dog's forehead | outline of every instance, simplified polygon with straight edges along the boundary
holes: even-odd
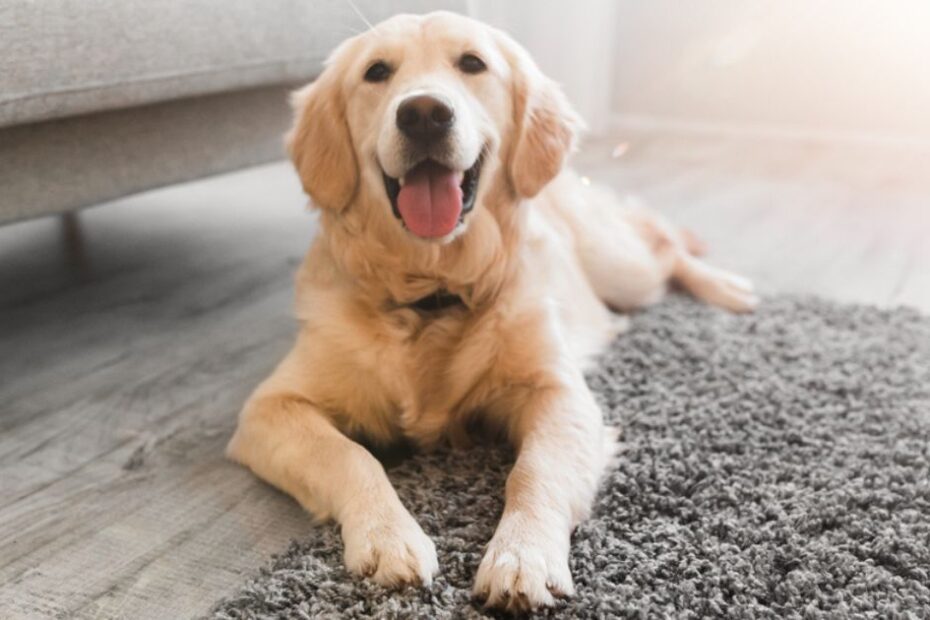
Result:
[[[383,57],[390,60],[403,61],[409,55],[414,55],[422,58],[425,54],[434,53],[460,54],[466,52],[481,52],[492,55],[495,51],[490,28],[470,18],[447,12],[436,12],[426,15],[399,15],[382,22],[363,35],[367,55]]]
[[[397,37],[406,38],[413,36],[421,36],[429,39],[442,38],[457,34],[463,37],[471,37],[478,36],[489,28],[485,24],[468,17],[445,11],[439,11],[423,15],[402,14],[390,18],[373,27],[367,34],[377,36]]]

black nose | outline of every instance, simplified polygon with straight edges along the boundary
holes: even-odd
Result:
[[[454,113],[451,107],[437,98],[427,95],[411,96],[403,101],[398,108],[396,116],[396,124],[400,131],[413,140],[424,143],[434,142],[446,135],[454,123]]]

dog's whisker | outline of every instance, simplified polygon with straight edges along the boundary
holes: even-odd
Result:
[[[362,34],[367,31],[359,30],[345,25],[340,29],[342,30],[349,33],[353,36],[357,36]]]
[[[376,33],[380,34],[376,26],[371,23],[364,15],[358,7],[353,0],[345,0],[346,2],[352,9],[361,20],[364,24],[368,26],[368,31],[373,31]],[[359,32],[355,34],[362,34]]]

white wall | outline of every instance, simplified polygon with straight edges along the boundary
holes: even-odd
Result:
[[[617,0],[504,0],[469,0],[469,11],[472,16],[505,30],[530,51],[543,71],[562,85],[572,102],[593,130],[604,129],[612,116],[610,88],[613,70],[613,32],[616,26]]]
[[[642,118],[653,121],[719,125],[825,134],[930,141],[930,0],[468,0],[470,14],[507,30],[529,49],[544,70],[562,84],[594,131],[605,127],[611,117]]]
[[[612,106],[615,113],[665,119],[798,129],[802,131],[876,135],[884,137],[930,140],[930,0],[647,0],[624,0],[617,4]]]

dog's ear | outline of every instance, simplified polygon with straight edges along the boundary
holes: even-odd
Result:
[[[286,137],[286,147],[296,168],[304,189],[315,205],[324,209],[341,210],[352,200],[359,182],[359,172],[346,117],[344,97],[338,84],[338,73],[333,66],[328,66],[317,80],[292,94],[292,104],[295,110],[295,124]]]
[[[513,188],[518,195],[529,198],[534,196],[560,172],[568,156],[574,149],[578,133],[583,129],[584,123],[569,103],[558,84],[544,75],[527,52],[508,36],[498,31],[499,44],[511,67],[513,95],[515,142],[511,146],[507,165]]]

